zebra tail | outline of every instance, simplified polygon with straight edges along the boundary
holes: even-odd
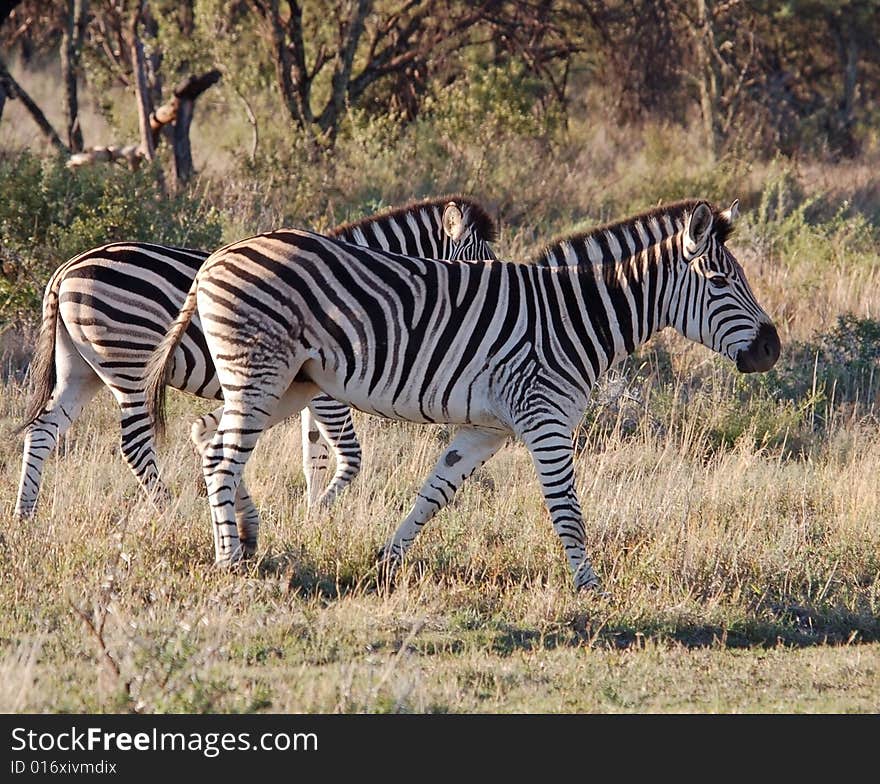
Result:
[[[198,287],[198,275],[188,293],[181,310],[164,337],[147,361],[144,375],[147,411],[153,423],[157,437],[162,437],[166,429],[166,415],[165,408],[167,384],[173,368],[174,351],[178,345],[196,310],[196,298]]]
[[[14,430],[16,435],[30,426],[42,412],[52,395],[57,379],[55,360],[56,331],[59,311],[59,291],[65,267],[60,267],[50,280],[44,292],[41,324],[34,354],[29,369],[31,388],[23,423]]]

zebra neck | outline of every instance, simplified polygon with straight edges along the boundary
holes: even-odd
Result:
[[[590,364],[585,368],[590,384],[611,366],[631,354],[658,332],[670,324],[670,301],[675,282],[675,237],[671,237],[639,253],[616,260],[579,264],[575,266],[542,268],[540,275],[556,280],[552,287],[560,291],[559,322],[555,329],[565,329],[568,334],[577,336],[577,343],[564,352],[586,353]]]

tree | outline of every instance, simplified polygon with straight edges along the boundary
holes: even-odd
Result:
[[[78,115],[78,105],[77,82],[79,74],[82,47],[88,15],[88,0],[66,0],[67,11],[60,49],[61,68],[65,94],[68,146],[72,153],[83,150],[83,138]]]
[[[384,11],[370,0],[332,0],[319,12],[314,7],[305,15],[304,4],[289,0],[282,6],[281,0],[250,0],[251,6],[262,22],[265,36],[270,45],[278,86],[286,109],[294,124],[316,141],[333,142],[346,107],[356,104],[370,86],[382,79],[403,73],[417,65],[436,67],[449,52],[467,44],[466,34],[483,16],[485,4],[459,4],[437,0],[405,0]]]
[[[7,99],[12,100],[19,99],[33,119],[45,137],[53,147],[62,152],[68,152],[66,147],[39,107],[9,72],[5,62],[0,58],[0,117],[2,117],[2,111]],[[21,0],[9,0],[0,7],[0,27],[12,15],[17,6],[21,5]]]
[[[0,59],[0,96],[2,96],[2,104],[7,99],[19,99],[33,119],[48,142],[60,152],[67,154],[69,151],[60,138],[39,107],[27,93],[10,74],[4,62]]]

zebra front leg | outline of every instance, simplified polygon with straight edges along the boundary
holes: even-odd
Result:
[[[254,555],[257,547],[260,522],[259,513],[246,487],[242,476],[236,493],[235,504],[236,525],[244,557],[250,557]],[[205,453],[216,431],[223,412],[223,405],[216,409],[203,415],[196,420],[191,427],[190,436],[196,450],[200,457],[204,458]]]
[[[307,504],[310,509],[316,505],[320,496],[329,461],[329,447],[327,442],[322,436],[312,417],[312,409],[311,405],[300,413],[302,440],[302,449],[303,471],[305,479]]]
[[[462,427],[439,459],[432,474],[422,487],[412,509],[379,553],[379,567],[389,579],[399,566],[404,556],[424,526],[431,518],[451,501],[456,491],[467,478],[497,452],[504,443],[508,434],[503,431],[485,430],[472,427]]]
[[[576,590],[599,589],[600,583],[586,554],[585,541],[585,532],[582,513],[575,489],[572,441],[572,433],[552,424],[545,424],[521,429],[517,434],[525,443],[532,457],[554,529],[561,540],[574,580]]]
[[[318,429],[323,444],[328,444],[333,450],[336,462],[336,468],[333,478],[318,500],[318,505],[328,508],[359,473],[361,465],[361,448],[353,424],[351,409],[326,395],[319,395],[309,405],[310,419]],[[311,442],[311,432],[309,436]]]

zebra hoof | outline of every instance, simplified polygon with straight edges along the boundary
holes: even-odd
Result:
[[[591,581],[578,585],[576,589],[579,594],[593,596],[597,598],[610,598],[611,594],[608,592],[603,590],[601,582],[596,577]]]
[[[245,566],[245,552],[243,548],[237,547],[233,552],[229,554],[216,559],[214,564],[216,569],[227,572],[241,572]]]
[[[387,547],[383,547],[378,550],[376,554],[377,586],[380,590],[390,591],[393,587],[396,575],[398,573],[401,561],[399,556],[390,551]]]
[[[32,502],[18,502],[15,507],[12,516],[12,520],[15,522],[24,522],[32,520],[36,514],[37,504],[36,499]]]
[[[172,495],[166,490],[150,493],[150,499],[154,506],[159,513],[164,512],[170,508],[172,504]]]
[[[335,492],[326,491],[314,500],[310,499],[308,503],[308,508],[310,513],[321,513],[330,509],[335,502],[337,495]]]
[[[589,561],[584,561],[575,575],[575,587],[578,592],[588,592],[601,594],[601,583],[599,579],[596,575]]]

